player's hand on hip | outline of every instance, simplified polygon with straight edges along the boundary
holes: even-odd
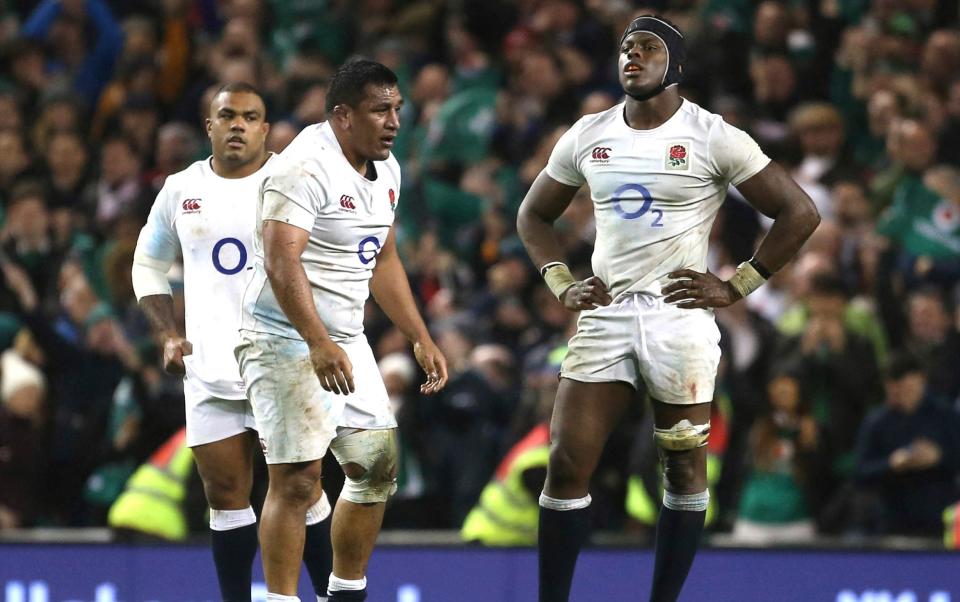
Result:
[[[732,285],[708,271],[703,273],[688,269],[683,269],[668,274],[668,277],[676,281],[661,289],[666,296],[665,301],[685,309],[715,307],[727,307],[741,298]]]
[[[318,344],[310,347],[310,358],[315,372],[323,389],[338,394],[346,395],[355,391],[351,362],[345,351],[339,345],[328,339]]]
[[[422,394],[435,394],[444,388],[448,380],[447,366],[445,358],[435,343],[428,339],[414,343],[414,353],[418,363],[427,375],[427,381],[419,387]]]
[[[599,277],[593,276],[582,281],[576,282],[561,294],[561,300],[565,307],[572,311],[581,311],[608,305],[612,302],[612,298],[606,285]]]
[[[164,370],[171,374],[185,374],[184,356],[191,355],[193,351],[192,343],[185,338],[177,336],[168,338],[164,341],[163,356],[163,362]]]

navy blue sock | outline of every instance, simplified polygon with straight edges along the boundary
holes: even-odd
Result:
[[[331,520],[329,517],[315,524],[306,526],[303,559],[315,592],[322,598],[326,596],[329,577],[332,571],[332,552],[330,534]]]
[[[675,602],[678,598],[696,554],[704,525],[706,511],[682,511],[661,507],[656,534],[654,575],[651,589],[650,602]]]
[[[252,564],[258,547],[257,524],[253,523],[239,528],[224,530],[211,530],[212,551],[223,602],[251,602]]]
[[[332,592],[330,592],[328,600],[330,602],[353,602],[366,600],[367,596],[366,588],[359,590],[339,590]]]
[[[589,531],[589,507],[571,510],[555,510],[541,506],[538,538],[539,558],[539,602],[564,602],[568,600],[578,555]]]

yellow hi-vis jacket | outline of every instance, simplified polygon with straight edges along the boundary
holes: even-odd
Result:
[[[181,429],[153,454],[146,463],[140,466],[127,481],[123,492],[111,507],[108,516],[108,525],[112,528],[124,528],[174,541],[185,540],[188,533],[187,521],[184,514],[182,504],[186,496],[186,487],[193,468],[192,452],[186,444],[185,429]]]
[[[547,467],[549,456],[549,426],[541,423],[511,449],[496,471],[495,479],[486,486],[481,494],[479,502],[468,515],[461,530],[461,536],[466,541],[478,542],[490,546],[527,546],[536,544],[539,518],[539,498],[524,487],[522,476],[525,471],[532,468]]]
[[[947,549],[960,549],[960,501],[947,507],[944,511],[943,516],[945,530],[944,533],[944,544]]]

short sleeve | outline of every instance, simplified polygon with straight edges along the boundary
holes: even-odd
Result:
[[[166,182],[158,194],[152,206],[146,223],[142,229],[137,244],[137,251],[152,258],[167,262],[172,262],[176,260],[179,250],[179,240],[175,231],[174,220],[176,213],[177,197],[170,184],[172,178],[167,178]]]
[[[271,220],[287,223],[311,232],[322,205],[322,199],[318,193],[316,179],[313,174],[309,174],[298,164],[269,176],[265,179],[261,189],[261,206],[260,217],[261,221]]]
[[[742,130],[721,120],[718,125],[711,129],[709,151],[721,177],[735,186],[755,175],[768,165],[770,160],[751,136]]]
[[[577,158],[577,145],[580,127],[579,122],[563,134],[553,149],[545,169],[547,175],[559,183],[576,187],[582,186],[586,182],[585,178],[579,168]]]

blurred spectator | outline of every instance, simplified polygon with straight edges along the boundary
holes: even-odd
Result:
[[[781,369],[775,372],[767,386],[769,405],[768,413],[757,421],[750,433],[750,455],[752,462],[745,483],[733,536],[739,544],[801,543],[811,541],[815,534],[815,525],[808,501],[807,485],[815,478],[815,456],[819,441],[818,427],[811,413],[809,402],[804,398],[799,374],[795,371]]]
[[[766,393],[768,380],[775,360],[780,337],[773,325],[745,304],[739,303],[717,310],[717,320],[723,336],[725,357],[723,361],[725,368],[724,388],[730,399],[730,410],[727,447],[723,459],[722,473],[719,477],[716,495],[722,517],[721,522],[725,527],[732,523],[746,470],[751,454],[749,444],[751,431],[756,420],[766,413],[768,409]],[[733,270],[728,269],[717,274],[729,273]]]
[[[960,168],[960,77],[953,80],[948,91],[946,106],[947,118],[938,140],[938,160],[943,163],[947,163]]]
[[[182,170],[198,158],[200,151],[200,138],[195,129],[184,123],[178,122],[172,122],[162,125],[157,132],[153,168],[147,172],[146,177],[154,191],[159,191],[168,175]]]
[[[16,129],[0,130],[0,201],[5,207],[9,202],[9,194],[14,184],[30,165],[30,158],[23,135]]]
[[[430,442],[425,451],[428,455],[424,459],[436,481],[431,486],[447,490],[450,506],[443,517],[443,526],[450,528],[461,524],[492,473],[502,449],[504,435],[517,402],[512,375],[514,360],[512,353],[501,345],[487,344],[477,346],[470,352],[468,363],[457,372],[451,371],[450,383],[441,394],[421,400],[426,441]],[[438,341],[445,352],[444,336]],[[463,454],[462,449],[471,449],[471,454]]]
[[[880,399],[880,379],[874,352],[869,341],[858,335],[845,324],[844,317],[849,302],[841,281],[833,274],[814,275],[806,301],[809,317],[801,334],[786,341],[780,354],[782,361],[796,365],[804,390],[804,398],[810,405],[810,413],[819,431],[818,476],[811,484],[810,510],[816,517],[824,510],[838,491],[841,484],[852,475],[853,461],[852,454],[858,428],[868,408]],[[834,529],[839,525],[827,524],[823,528]]]
[[[43,187],[36,183],[24,182],[13,189],[7,208],[7,219],[0,233],[0,244],[7,259],[25,271],[33,291],[45,303],[51,300],[56,292],[57,273],[66,250],[54,235],[52,219],[47,205]],[[3,295],[2,307],[8,309],[22,309],[14,305],[15,295]],[[11,293],[9,280],[5,287],[0,287]]]
[[[63,73],[68,77],[74,90],[83,96],[88,106],[92,106],[96,101],[102,89],[111,78],[114,64],[123,46],[123,32],[105,0],[43,0],[23,25],[23,34],[27,37],[42,42],[48,43],[53,52],[52,60],[48,62],[47,72],[51,74]]]
[[[101,177],[96,190],[97,204],[95,213],[97,224],[102,231],[109,231],[114,221],[121,213],[136,210],[146,213],[142,196],[141,166],[140,159],[132,143],[127,139],[120,137],[114,137],[104,141],[101,148]]]
[[[802,158],[792,174],[794,178],[814,200],[822,216],[826,219],[832,219],[837,213],[829,192],[829,187],[841,179],[856,179],[860,174],[860,168],[853,162],[845,148],[845,138],[844,125],[839,111],[827,103],[808,103],[799,106],[789,116],[790,129],[799,141]]]
[[[912,355],[893,354],[883,376],[886,395],[885,405],[873,411],[863,424],[858,437],[856,477],[862,483],[874,487],[878,494],[882,510],[881,527],[883,533],[939,535],[942,531],[942,513],[958,496],[956,477],[960,468],[960,418],[954,411],[942,408],[925,395],[926,377],[922,363]]]
[[[960,334],[951,322],[951,313],[942,292],[934,287],[927,286],[913,291],[909,294],[907,302],[907,315],[908,333],[906,345],[924,366],[927,386],[926,394],[929,398],[951,405],[960,400],[960,373],[957,369],[957,363],[960,358]]]
[[[39,369],[31,362],[38,360],[40,355],[27,330],[20,328],[19,321],[10,314],[0,314],[0,349],[4,350],[0,356],[0,530],[31,526],[37,517],[42,491],[40,487],[43,462],[42,450],[46,423],[46,381]]]
[[[897,251],[895,273],[908,288],[927,282],[948,286],[960,280],[960,170],[948,167],[929,168],[924,174],[912,174],[904,176],[897,188],[890,208],[883,216],[878,227],[879,232],[890,239]]]

